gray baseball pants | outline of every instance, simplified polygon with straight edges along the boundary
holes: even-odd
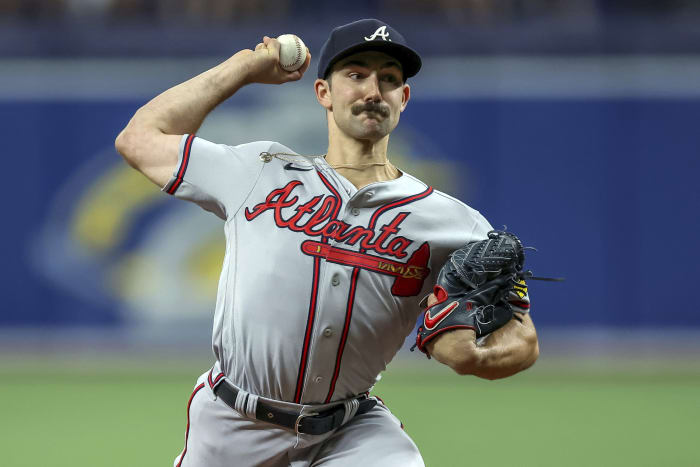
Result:
[[[400,467],[423,467],[424,463],[416,445],[404,431],[399,421],[381,401],[367,413],[357,415],[339,428],[323,435],[297,434],[292,430],[248,417],[230,407],[215,395],[207,381],[208,373],[204,373],[198,380],[188,406],[188,420],[185,449],[174,461],[174,467],[230,467],[234,466],[295,467],[319,466],[330,467]],[[322,410],[337,404],[325,404],[314,406],[303,406],[303,411]],[[281,408],[300,409],[299,405],[283,402],[274,402]]]

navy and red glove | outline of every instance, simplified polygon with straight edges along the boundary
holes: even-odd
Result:
[[[495,230],[488,233],[487,239],[471,242],[452,253],[440,272],[433,293],[438,301],[426,309],[422,323],[418,329],[415,347],[427,354],[426,344],[435,337],[446,331],[463,328],[474,330],[477,338],[487,335],[503,326],[513,318],[515,312],[525,313],[529,311],[529,300],[524,279],[533,275],[528,271],[523,271],[525,257],[522,243],[513,233]]]

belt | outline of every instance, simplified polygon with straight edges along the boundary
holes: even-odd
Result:
[[[255,411],[255,419],[267,422],[291,429],[298,433],[317,435],[323,434],[340,427],[345,416],[345,408],[344,404],[322,411],[303,414],[299,411],[284,410],[270,405],[259,399]],[[229,407],[234,408],[239,390],[224,379],[214,389],[214,394],[225,402]],[[356,415],[366,413],[376,405],[376,400],[368,398],[365,394],[357,398],[359,404]]]

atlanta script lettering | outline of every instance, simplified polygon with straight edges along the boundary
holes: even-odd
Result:
[[[350,245],[355,245],[359,242],[362,249],[401,259],[407,256],[406,249],[414,242],[404,237],[395,235],[401,230],[399,226],[410,213],[402,211],[386,224],[379,226],[374,230],[361,226],[354,226],[337,219],[342,202],[334,196],[316,196],[303,203],[292,191],[303,182],[295,180],[288,183],[285,187],[273,190],[267,196],[264,202],[258,204],[251,209],[246,208],[244,214],[247,220],[251,221],[268,210],[272,211],[276,225],[280,228],[285,228],[295,232],[301,232],[311,237],[320,236]],[[288,217],[282,211],[286,210]]]

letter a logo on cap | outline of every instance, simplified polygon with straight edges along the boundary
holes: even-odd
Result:
[[[391,41],[391,39],[389,39],[389,32],[386,31],[386,26],[381,26],[369,37],[364,36],[366,37],[363,38],[367,41],[375,40],[377,37],[381,37],[384,41]]]

